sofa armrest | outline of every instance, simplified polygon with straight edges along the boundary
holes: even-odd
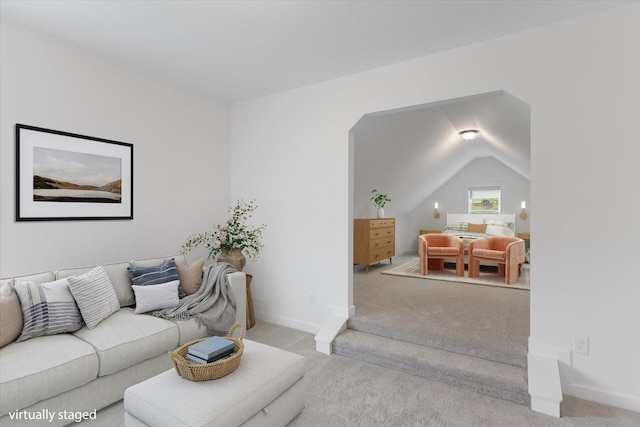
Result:
[[[229,284],[234,294],[237,306],[236,309],[236,323],[240,323],[243,327],[243,331],[246,331],[246,309],[247,303],[246,280],[246,275],[242,272],[234,272],[227,275]]]

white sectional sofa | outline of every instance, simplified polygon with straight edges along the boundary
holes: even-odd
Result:
[[[105,407],[122,399],[125,389],[173,367],[167,352],[187,342],[207,335],[206,329],[194,319],[183,321],[171,321],[145,314],[134,314],[135,300],[127,268],[158,265],[169,257],[163,257],[104,265],[118,298],[121,308],[92,329],[84,327],[76,332],[37,337],[19,342],[13,342],[0,349],[0,425],[39,425],[54,426],[72,424],[77,417]],[[237,303],[236,321],[246,327],[246,279],[244,273],[234,272],[227,275]],[[66,269],[1,280],[0,284],[9,283],[16,279],[44,283],[91,271],[92,267],[76,269]],[[25,423],[24,416],[37,416],[50,418]],[[173,257],[182,264],[186,261],[183,255]]]

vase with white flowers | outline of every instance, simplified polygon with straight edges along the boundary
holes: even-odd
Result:
[[[391,202],[391,200],[386,194],[382,194],[378,192],[375,188],[372,192],[371,200],[377,208],[377,218],[384,218],[384,207],[386,203]]]
[[[182,246],[182,253],[187,253],[199,246],[205,245],[209,252],[209,258],[213,259],[217,257],[217,262],[227,262],[235,266],[238,271],[242,271],[246,263],[245,253],[252,260],[257,259],[260,251],[263,247],[262,240],[262,232],[267,226],[263,224],[257,227],[251,228],[246,224],[247,220],[252,217],[252,213],[258,208],[255,200],[247,203],[242,200],[238,200],[235,205],[229,208],[230,218],[223,224],[216,224],[212,231],[207,231],[189,236]]]

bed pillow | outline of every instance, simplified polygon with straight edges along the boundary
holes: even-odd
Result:
[[[158,310],[166,308],[173,308],[177,307],[179,303],[178,290],[179,280],[175,280],[167,283],[158,284],[151,286],[141,286],[133,285],[132,287],[135,295],[136,305],[134,312],[137,314],[144,313],[154,310]]]
[[[484,222],[487,226],[487,230],[486,233],[491,236],[514,236],[514,223],[498,220],[491,220],[485,219]]]
[[[178,270],[177,269],[175,260],[173,258],[156,266],[146,267],[128,267],[127,269],[133,285],[140,286],[147,286],[170,282],[170,281],[179,280]],[[179,296],[181,297],[185,296],[185,292],[180,285],[179,290]]]
[[[99,266],[80,276],[72,276],[68,278],[69,288],[79,308],[83,319],[89,329],[95,328],[100,322],[119,310],[120,308],[119,302],[112,283],[103,266]]]
[[[67,279],[62,279],[51,282],[43,283],[36,283],[32,281],[16,281],[15,290],[20,302],[23,318],[23,325],[21,333],[17,340],[19,342],[35,337],[78,331],[83,325],[83,320],[68,285]]]
[[[513,223],[499,220],[495,220],[485,219],[484,222],[485,224],[490,225],[499,226],[507,228],[513,228]]]
[[[0,348],[16,340],[20,335],[23,328],[23,316],[20,301],[17,295],[9,283],[10,281],[0,285]]]
[[[487,224],[479,224],[469,223],[468,226],[468,230],[469,232],[478,233],[486,233],[487,228]]]
[[[447,224],[445,228],[446,230],[451,231],[460,231],[464,232],[468,231],[468,227],[469,223],[467,222],[458,222],[456,223]]]
[[[202,258],[188,265],[177,262],[176,265],[181,287],[186,295],[190,295],[196,293],[199,289],[201,285],[203,277],[203,269],[205,258]]]

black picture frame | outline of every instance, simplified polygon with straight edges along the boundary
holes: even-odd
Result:
[[[133,220],[133,144],[21,124],[15,124],[16,150],[16,184],[15,205],[16,221],[61,221],[84,220]]]

